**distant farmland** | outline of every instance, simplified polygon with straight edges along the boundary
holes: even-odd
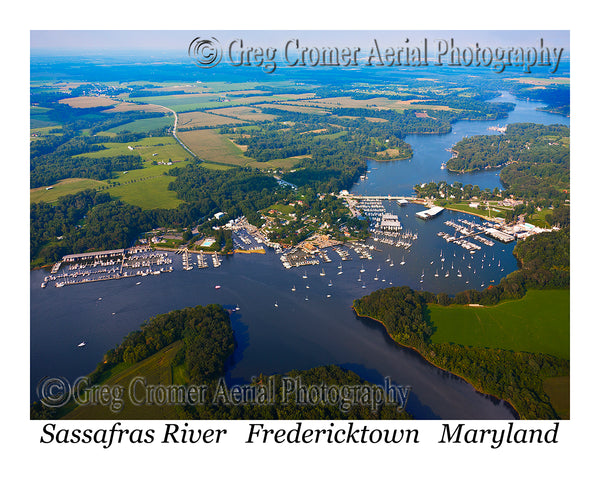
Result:
[[[216,127],[224,125],[237,125],[244,124],[244,121],[234,118],[230,118],[209,112],[200,111],[198,112],[194,112],[182,113],[178,115],[178,128],[180,129],[208,127]],[[220,110],[214,111],[219,112]]]
[[[76,97],[63,99],[59,101],[59,103],[68,105],[74,108],[89,108],[109,106],[114,105],[118,102],[108,97],[104,96],[83,96],[81,97]]]

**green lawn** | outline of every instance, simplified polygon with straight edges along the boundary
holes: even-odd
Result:
[[[570,290],[531,290],[521,299],[502,302],[498,305],[486,307],[474,307],[455,305],[445,307],[438,305],[430,305],[431,319],[436,329],[432,339],[433,343],[454,343],[469,346],[477,346],[538,353],[545,353],[569,359],[569,314]]]

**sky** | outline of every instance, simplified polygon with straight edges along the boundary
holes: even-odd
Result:
[[[88,53],[100,53],[134,51],[152,51],[157,52],[186,51],[191,40],[197,36],[216,37],[223,45],[236,38],[241,38],[249,44],[253,43],[265,47],[281,47],[288,39],[299,38],[305,45],[316,46],[355,46],[370,45],[374,38],[383,45],[400,46],[408,38],[412,44],[416,44],[426,38],[430,41],[441,39],[449,40],[453,38],[455,42],[465,46],[474,45],[476,41],[481,46],[497,47],[538,46],[542,37],[547,46],[569,49],[569,30],[500,30],[496,31],[478,30],[399,30],[395,31],[375,30],[343,31],[297,30],[269,31],[243,30],[118,30],[30,30],[31,52],[54,52],[54,54],[83,52]]]

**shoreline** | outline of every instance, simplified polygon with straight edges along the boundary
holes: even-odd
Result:
[[[377,322],[383,326],[389,338],[396,344],[403,348],[409,349],[417,353],[420,357],[431,365],[440,370],[448,373],[466,382],[477,392],[495,399],[500,402],[501,401],[506,402],[516,414],[518,420],[522,420],[520,413],[508,399],[499,398],[492,394],[479,389],[469,380],[459,374],[447,369],[441,367],[428,358],[418,349],[416,347],[400,343],[391,336],[386,325],[381,321],[371,316],[360,314],[352,304],[352,309],[359,318],[365,318]]]
[[[498,218],[505,220],[501,217],[489,217],[485,215],[466,211],[451,207],[447,206],[444,206],[445,209],[454,211],[462,213],[469,215],[471,215],[484,219],[484,220],[493,221]]]

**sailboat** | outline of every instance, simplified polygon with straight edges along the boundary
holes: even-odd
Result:
[[[388,257],[386,260],[386,262],[390,262],[391,258],[391,257],[389,254]]]
[[[390,263],[390,267],[393,267],[394,266],[393,259],[392,259]]]
[[[337,274],[337,275],[341,275],[343,272],[341,269]]]
[[[81,343],[76,346],[78,347],[82,347],[86,346],[86,342],[84,341],[82,342]]]
[[[325,276],[325,273],[323,268],[320,274],[320,276]]]
[[[361,266],[360,273],[364,273],[365,272],[364,265],[364,264]]]
[[[306,289],[309,289],[310,288],[308,284],[306,285]]]
[[[278,307],[278,304],[276,300],[274,306],[277,307]]]
[[[445,278],[449,277],[450,273],[450,271],[446,271],[445,277],[447,277]]]
[[[366,288],[365,284],[363,283],[361,287],[361,288],[365,289],[363,288]]]
[[[379,272],[381,269],[380,265],[379,265],[376,271]]]
[[[330,280],[328,284],[328,285],[330,288],[333,284],[331,280]]]
[[[376,273],[376,277],[375,275],[374,279],[376,281],[380,280],[379,279]]]
[[[296,288],[294,284],[291,290],[291,291],[295,292],[296,290]]]
[[[342,264],[341,262],[337,268],[339,269],[342,269]]]
[[[404,265],[405,264],[405,260],[403,255],[402,262],[401,260],[400,265]]]
[[[458,271],[457,275],[459,278],[462,277],[462,272],[461,274],[460,269],[458,269]]]
[[[436,273],[434,275],[435,277],[439,277],[438,271],[436,268]]]
[[[362,281],[361,277],[360,273],[357,281],[360,282]]]
[[[305,278],[306,280],[307,276],[306,270],[302,277],[304,280]]]

